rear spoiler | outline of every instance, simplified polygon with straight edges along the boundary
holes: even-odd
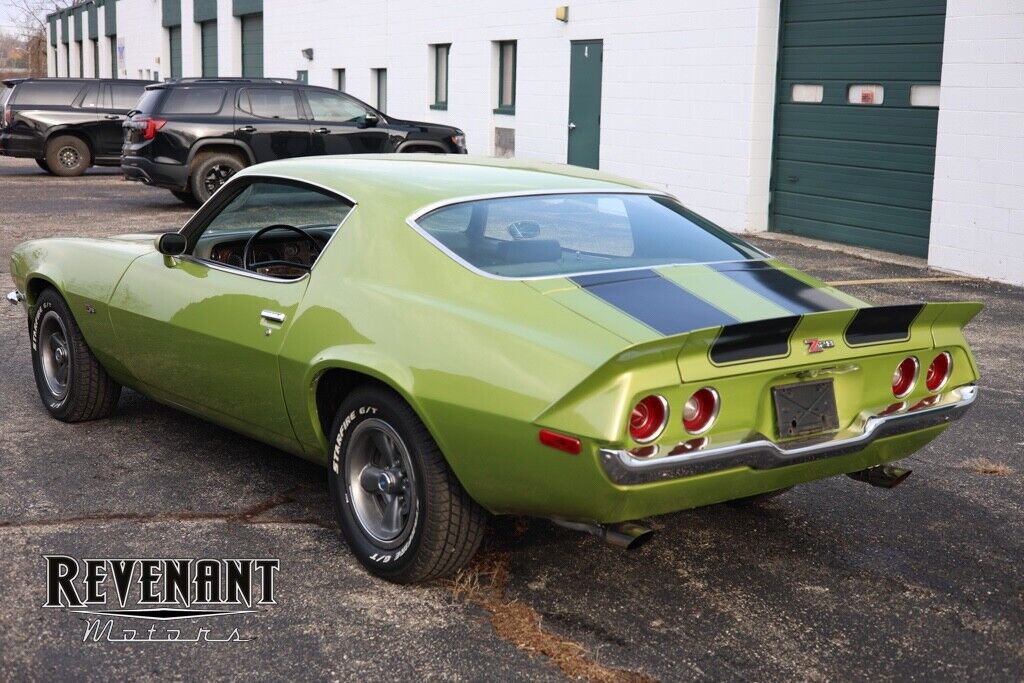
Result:
[[[578,408],[588,403],[616,404],[631,397],[634,389],[643,386],[663,386],[674,381],[697,382],[734,374],[829,361],[829,353],[818,355],[806,352],[812,342],[817,342],[836,359],[945,346],[965,346],[961,330],[983,309],[983,304],[972,302],[944,302],[904,305],[841,309],[698,329],[634,345],[618,353],[540,415],[537,422],[580,433],[594,430],[592,424],[576,424],[582,413]]]

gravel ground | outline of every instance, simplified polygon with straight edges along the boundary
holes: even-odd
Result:
[[[982,300],[988,307],[967,330],[984,375],[979,403],[968,418],[906,462],[916,473],[891,492],[840,478],[808,484],[755,508],[716,506],[654,519],[655,541],[628,554],[542,521],[495,525],[479,562],[463,583],[401,588],[370,578],[350,558],[333,524],[321,469],[126,391],[113,419],[68,426],[47,418],[32,381],[25,319],[20,309],[5,306],[0,314],[0,400],[5,408],[0,428],[0,584],[9,596],[0,603],[0,679],[112,678],[384,679],[411,678],[547,680],[574,674],[609,680],[640,675],[655,679],[1020,680],[1024,664],[1024,547],[1020,368],[1024,366],[1019,344],[1024,298],[1017,288],[968,279],[941,279],[920,265],[894,265],[779,240],[755,239],[758,246],[829,281],[883,281],[842,287],[878,304],[915,300]],[[276,603],[233,623],[251,642],[187,644],[83,642],[84,623],[64,610],[45,609],[44,553],[88,557],[280,557]],[[0,159],[0,286],[11,289],[8,261],[12,247],[25,238],[157,230],[182,224],[190,212],[167,192],[121,181],[115,171],[96,171],[75,180],[44,176],[31,161]]]

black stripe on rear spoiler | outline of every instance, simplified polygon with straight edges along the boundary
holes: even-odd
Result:
[[[923,308],[923,303],[903,305],[863,308],[858,310],[845,332],[844,337],[847,344],[851,346],[898,341],[903,341],[909,338],[909,329],[914,320]]]
[[[712,362],[720,364],[760,358],[783,356],[789,352],[790,344],[789,340],[802,316],[793,316],[767,319],[724,326],[720,334],[709,350]]]

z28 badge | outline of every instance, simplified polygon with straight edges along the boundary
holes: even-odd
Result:
[[[833,340],[829,339],[824,339],[812,338],[803,340],[803,342],[807,347],[808,353],[819,353],[827,349],[834,348],[835,344]]]

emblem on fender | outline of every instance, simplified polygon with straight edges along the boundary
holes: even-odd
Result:
[[[835,344],[833,340],[829,339],[809,338],[811,339],[804,339],[803,342],[807,347],[808,353],[820,353],[827,349],[834,348]]]

